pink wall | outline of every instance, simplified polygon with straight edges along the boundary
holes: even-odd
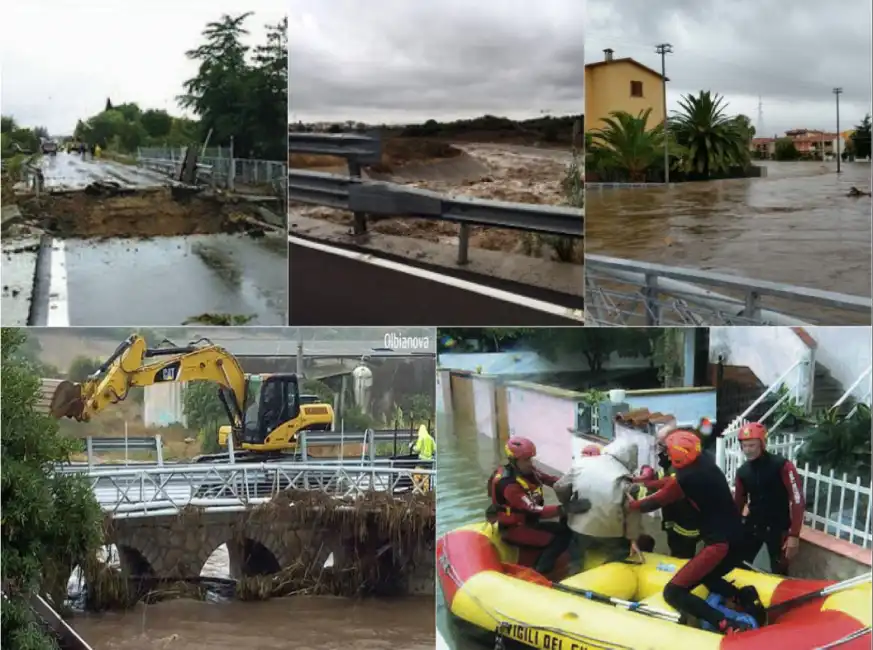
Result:
[[[495,382],[491,379],[473,376],[472,379],[472,385],[475,414],[475,422],[477,431],[479,435],[483,435],[493,439],[496,435],[495,408]]]
[[[568,431],[575,426],[575,403],[571,400],[550,395],[544,392],[520,388],[510,384],[507,389],[510,434],[530,438],[537,446],[538,460],[553,470],[562,473],[570,469],[573,452],[573,435]]]

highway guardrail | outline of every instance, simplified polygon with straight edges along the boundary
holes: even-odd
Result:
[[[467,264],[469,254],[469,226],[474,225],[504,228],[563,237],[582,238],[584,231],[584,211],[578,208],[498,201],[445,195],[396,183],[361,179],[361,166],[381,161],[381,142],[378,137],[352,134],[289,133],[289,152],[345,157],[349,168],[348,176],[306,170],[290,169],[288,183],[289,201],[323,206],[353,212],[353,234],[362,235],[367,232],[367,216],[423,218],[453,222],[460,225],[458,264]]]

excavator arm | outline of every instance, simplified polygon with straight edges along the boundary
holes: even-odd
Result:
[[[227,411],[233,430],[241,430],[243,423],[243,408],[245,404],[246,376],[236,358],[224,349],[204,339],[184,347],[148,348],[145,339],[138,335],[132,335],[122,343],[110,357],[83,383],[61,382],[53,395],[50,408],[51,415],[59,419],[65,417],[86,422],[109,406],[125,400],[131,387],[142,387],[167,382],[210,381],[220,385],[219,395]]]

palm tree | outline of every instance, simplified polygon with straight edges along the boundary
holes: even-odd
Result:
[[[646,128],[652,109],[647,109],[635,116],[623,111],[612,111],[609,117],[603,119],[606,125],[591,132],[592,167],[598,168],[623,171],[627,173],[631,182],[641,182],[645,180],[647,171],[661,160],[663,153],[664,134],[663,125],[658,125],[651,129]]]
[[[701,91],[698,96],[686,95],[679,102],[681,110],[675,112],[670,121],[670,129],[677,142],[687,150],[684,162],[685,171],[701,173],[707,176],[713,173],[725,172],[732,167],[746,164],[751,156],[747,146],[750,126],[734,117],[726,115],[727,104],[722,96],[706,91]]]

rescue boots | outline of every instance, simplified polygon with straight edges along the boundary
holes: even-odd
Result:
[[[766,610],[761,601],[757,589],[753,586],[746,586],[739,588],[738,603],[742,610],[752,616],[760,627],[767,624],[767,615]]]

